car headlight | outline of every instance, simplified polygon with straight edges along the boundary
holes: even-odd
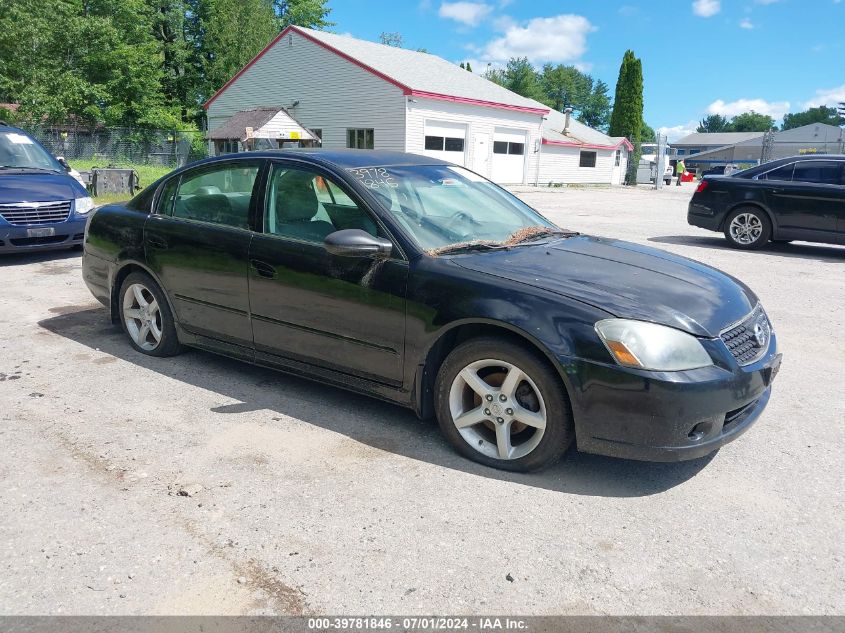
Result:
[[[673,371],[688,370],[712,365],[713,361],[699,341],[691,335],[669,327],[642,321],[622,319],[609,319],[596,322],[595,329],[611,354],[620,365],[655,371]]]
[[[90,212],[95,206],[92,198],[87,196],[85,197],[75,198],[75,213],[80,215],[84,215]]]

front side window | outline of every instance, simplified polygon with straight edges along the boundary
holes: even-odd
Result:
[[[347,148],[358,149],[374,149],[374,129],[370,128],[347,129]]]
[[[582,167],[593,168],[596,166],[597,154],[596,152],[586,151],[581,151],[580,154],[579,166]]]
[[[359,206],[340,186],[325,176],[303,169],[294,169],[278,164],[273,170],[270,180],[264,222],[264,233],[321,244],[329,234],[341,229],[361,229],[375,236],[384,236],[370,214]]]
[[[803,182],[821,184],[837,185],[842,184],[841,175],[843,162],[835,161],[814,161],[800,162],[795,164],[794,172],[792,178],[793,182]]]
[[[254,187],[260,164],[256,162],[241,161],[217,166],[200,168],[182,175],[172,205],[172,216],[186,219],[230,226],[245,229],[249,228],[248,218]],[[167,202],[162,198],[162,204]]]
[[[370,191],[380,204],[414,240],[422,250],[429,251],[461,244],[480,242],[500,243],[532,231],[558,230],[555,226],[513,195],[484,178],[464,168],[447,165],[416,165],[348,169],[350,175]]]

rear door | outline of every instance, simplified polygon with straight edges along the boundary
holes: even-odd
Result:
[[[157,204],[157,212],[151,216],[145,227],[145,250],[148,264],[162,282],[170,298],[180,324],[188,331],[226,344],[230,353],[251,357],[253,344],[249,312],[248,273],[249,249],[251,240],[250,219],[255,199],[254,193],[263,161],[252,159],[236,159],[228,162],[217,162],[184,172],[164,185]]]
[[[360,229],[382,237],[389,237],[382,225],[355,193],[339,179],[314,166],[297,163],[275,162],[269,174],[263,220],[250,246],[249,283],[253,330],[257,359],[269,363],[289,359],[391,385],[402,384],[405,328],[405,293],[409,266],[397,247],[391,259],[338,257],[327,252],[323,243],[326,236],[340,229]]]

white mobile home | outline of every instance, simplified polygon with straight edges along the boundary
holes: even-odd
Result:
[[[625,139],[613,139],[541,104],[521,96],[434,55],[391,47],[344,36],[292,26],[286,29],[206,102],[208,126],[217,153],[252,147],[247,141],[222,143],[220,129],[229,137],[245,118],[242,112],[276,109],[329,148],[352,148],[406,151],[441,158],[460,164],[503,184],[586,183],[620,184],[630,146]],[[290,136],[274,139],[278,147],[289,146]]]

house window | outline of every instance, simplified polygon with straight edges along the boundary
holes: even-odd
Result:
[[[438,151],[442,151],[444,147],[444,137],[436,136],[431,136],[427,135],[425,138],[425,149],[428,150]]]
[[[621,165],[621,150],[616,150],[615,154],[614,165],[618,167],[619,166]]]
[[[698,149],[689,149],[689,155],[691,155],[699,153],[702,150]]]
[[[445,137],[429,135],[425,135],[425,149],[433,151],[462,152],[464,151],[464,139],[457,137]]]
[[[323,131],[321,128],[314,128],[310,130],[316,137],[322,141]]]
[[[580,151],[580,159],[579,166],[581,167],[594,168],[596,165],[597,153],[593,151]]]
[[[677,151],[677,155],[680,156],[684,155],[685,154],[685,150],[683,149],[678,149]]]
[[[237,153],[239,150],[239,141],[232,139],[227,139],[225,140],[221,140],[216,142],[217,155],[233,153]]]
[[[347,129],[347,148],[360,149],[374,149],[374,129],[370,128],[366,129],[361,128],[359,129]]]
[[[448,136],[445,140],[445,151],[462,152],[464,151],[464,139],[456,137],[454,138]]]
[[[524,155],[524,143],[509,142],[503,141],[494,141],[493,153],[499,154]]]

